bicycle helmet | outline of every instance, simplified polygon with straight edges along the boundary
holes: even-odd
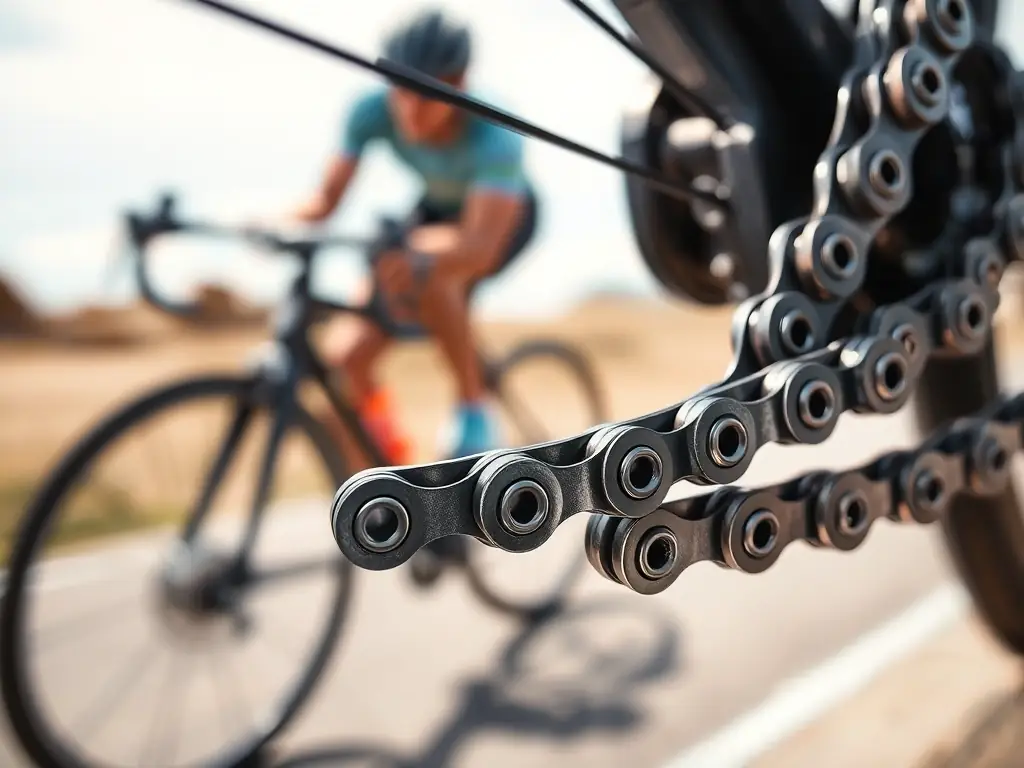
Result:
[[[467,27],[447,17],[440,11],[430,10],[421,13],[391,33],[384,44],[384,58],[436,78],[457,76],[466,70],[470,60],[471,48],[471,36]]]

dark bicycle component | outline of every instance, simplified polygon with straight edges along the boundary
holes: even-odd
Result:
[[[404,541],[409,529],[409,515],[405,507],[395,499],[384,497],[368,502],[357,513],[354,526],[355,536],[360,545],[373,552],[385,553],[394,549]]]
[[[620,482],[624,491],[634,499],[645,499],[653,495],[661,484],[663,473],[662,460],[657,452],[646,446],[641,446],[631,450],[622,461],[620,471]]]
[[[799,413],[800,419],[805,426],[811,429],[820,429],[830,424],[835,413],[836,401],[836,393],[830,385],[823,380],[813,380],[801,388],[799,392]]]
[[[730,416],[725,416],[715,421],[712,425],[707,438],[707,452],[711,459],[717,466],[725,468],[732,467],[739,463],[746,455],[747,445],[747,435],[745,425],[739,420]]]
[[[638,547],[637,560],[640,571],[649,579],[656,580],[663,578],[670,574],[676,566],[677,558],[678,541],[674,533],[668,528],[659,527],[649,531],[641,540]]]
[[[775,514],[767,509],[758,509],[745,520],[743,526],[743,549],[751,556],[757,558],[767,557],[773,553],[779,532],[779,521]]]
[[[836,513],[838,518],[836,527],[841,534],[848,536],[855,536],[866,530],[869,520],[867,509],[869,502],[864,493],[860,491],[849,491],[839,498]]]
[[[479,529],[492,544],[507,551],[524,552],[538,547],[552,535],[560,520],[561,503],[560,490],[554,476],[545,464],[532,458],[512,453],[500,456],[487,462],[479,473],[477,485],[474,491],[474,516]]]
[[[527,535],[537,531],[547,518],[550,504],[547,493],[542,486],[532,480],[524,479],[511,484],[501,495],[499,521],[506,531],[515,535]]]
[[[763,257],[772,230],[782,222],[805,211],[810,202],[806,182],[830,129],[836,92],[851,55],[851,40],[839,21],[818,2],[708,4],[671,0],[616,0],[615,5],[653,58],[662,63],[686,89],[690,99],[711,105],[713,111],[680,99],[671,84],[654,85],[627,112],[622,123],[623,156],[635,163],[661,169],[704,189],[722,189],[729,194],[730,210],[722,211],[702,204],[670,198],[631,175],[625,180],[634,232],[641,255],[656,277],[678,295],[705,304],[722,304],[760,292],[768,286],[770,267]],[[772,87],[774,83],[788,83],[797,71],[801,74],[800,88]]]
[[[658,514],[621,524],[615,529],[604,523],[615,519],[600,515],[590,518],[588,544],[599,551],[591,555],[591,563],[609,563],[647,556],[643,544],[648,532],[668,530],[676,541],[689,541],[688,556],[674,558],[672,567],[655,576],[645,569],[641,592],[648,595],[668,587],[685,568],[704,559],[751,573],[763,571],[765,561],[774,561],[783,547],[798,539],[847,551],[861,544],[874,520],[885,518],[902,522],[931,523],[959,496],[995,496],[1009,486],[1009,458],[1023,447],[1024,395],[1004,403],[992,419],[966,422],[942,436],[939,448],[891,453],[860,469],[814,475],[758,491],[732,489],[728,497],[703,497],[665,504]],[[637,583],[622,579],[614,569],[601,565],[604,576],[637,590]],[[711,519],[720,519],[723,535],[720,539]],[[628,526],[631,536],[623,537],[623,525]]]

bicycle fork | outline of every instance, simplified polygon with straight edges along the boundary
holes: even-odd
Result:
[[[270,421],[268,435],[261,455],[245,526],[237,550],[225,564],[220,576],[224,587],[238,587],[245,583],[250,574],[250,555],[255,545],[261,521],[273,489],[277,460],[281,445],[294,416],[300,379],[295,360],[277,360],[272,364],[263,359],[256,368],[252,384],[239,393],[230,424],[221,441],[181,536],[181,543],[187,553],[192,554],[199,531],[208,516],[218,490],[222,485],[258,409],[266,408]]]

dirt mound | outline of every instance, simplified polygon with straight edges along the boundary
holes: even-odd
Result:
[[[253,306],[222,285],[214,284],[204,284],[197,289],[194,298],[199,308],[197,316],[188,320],[188,324],[202,327],[231,328],[251,327],[266,323],[269,314],[265,309]]]
[[[214,285],[203,285],[192,295],[198,306],[198,315],[186,318],[169,315],[143,302],[117,307],[86,307],[69,314],[37,321],[38,335],[52,342],[77,346],[116,347],[155,342],[197,330],[219,329],[238,330],[264,326],[269,316],[266,310],[251,306],[222,286]]]
[[[51,319],[47,324],[47,337],[53,341],[66,344],[111,347],[126,346],[155,340],[175,330],[171,322],[146,305],[138,304],[122,307],[87,307],[68,315]]]
[[[35,336],[40,333],[42,326],[40,319],[30,307],[27,302],[8,280],[0,277],[0,336]]]

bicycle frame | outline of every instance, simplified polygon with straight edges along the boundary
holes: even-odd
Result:
[[[301,265],[299,273],[292,281],[286,297],[275,313],[273,341],[262,349],[253,369],[253,391],[257,398],[268,406],[273,419],[261,462],[248,523],[236,566],[243,569],[256,537],[271,489],[277,455],[298,401],[300,384],[308,380],[316,381],[333,410],[364,454],[376,466],[386,465],[387,461],[378,445],[368,433],[352,406],[330,381],[330,371],[316,352],[309,337],[309,330],[316,320],[316,313],[325,306],[312,297],[310,290],[310,275],[316,248],[311,246],[294,252]],[[251,399],[239,402],[230,427],[219,449],[183,536],[186,542],[195,536],[208,511],[214,490],[219,487],[254,412]],[[352,313],[365,314],[355,307],[347,307]]]
[[[331,381],[332,372],[316,351],[309,335],[310,328],[327,312],[349,313],[380,324],[379,309],[366,305],[354,305],[336,301],[326,302],[314,297],[311,290],[312,266],[320,247],[314,240],[290,245],[286,251],[298,259],[300,268],[274,315],[272,342],[261,347],[253,366],[253,398],[241,401],[217,454],[183,534],[183,539],[188,542],[196,535],[209,510],[215,490],[221,483],[253,415],[253,399],[266,405],[274,417],[260,465],[249,519],[235,565],[240,576],[244,576],[249,554],[254,544],[271,489],[277,455],[298,401],[300,384],[307,381],[315,382],[326,398],[329,405],[359,449],[376,466],[385,466],[389,463],[382,450],[366,429],[353,406]],[[494,366],[478,347],[476,353],[484,372],[484,383],[488,390],[501,398]],[[144,295],[159,306],[167,303],[149,289]]]

